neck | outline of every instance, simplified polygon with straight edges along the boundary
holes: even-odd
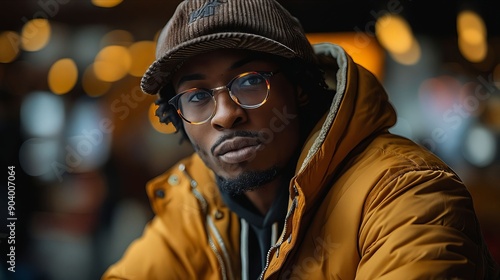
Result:
[[[264,217],[266,215],[273,204],[280,191],[280,188],[288,188],[289,183],[295,172],[295,166],[297,162],[300,152],[300,150],[295,153],[295,154],[289,162],[289,164],[285,167],[284,172],[273,180],[262,187],[258,188],[254,190],[245,192],[246,196],[249,200]]]
[[[265,216],[271,207],[278,193],[281,186],[281,181],[278,177],[277,180],[275,180],[262,187],[255,190],[249,191],[245,193],[246,196],[250,201],[263,216]]]

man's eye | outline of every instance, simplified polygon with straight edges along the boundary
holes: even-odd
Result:
[[[202,102],[206,101],[210,98],[210,94],[204,91],[194,91],[196,92],[189,93],[188,96],[188,102]]]
[[[261,85],[264,83],[265,83],[265,79],[260,75],[254,74],[255,75],[250,75],[240,78],[237,83],[239,87],[245,87]]]

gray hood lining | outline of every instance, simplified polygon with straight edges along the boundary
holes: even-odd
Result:
[[[307,166],[311,159],[321,147],[336,116],[345,92],[347,77],[347,55],[343,48],[337,45],[329,43],[322,43],[313,45],[314,50],[317,56],[327,56],[335,59],[339,68],[336,75],[336,93],[331,105],[327,116],[323,124],[319,134],[312,145],[299,170],[299,173]]]

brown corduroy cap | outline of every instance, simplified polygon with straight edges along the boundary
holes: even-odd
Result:
[[[298,20],[294,17],[275,0],[184,0],[177,8],[174,14],[162,31],[158,39],[156,54],[156,59],[143,76],[141,82],[141,87],[144,92],[155,95],[164,86],[169,83],[172,75],[182,64],[189,57],[221,48],[244,49],[272,54],[288,58],[296,58],[301,59],[306,63],[315,63],[315,56],[311,46],[305,35],[301,25]]]

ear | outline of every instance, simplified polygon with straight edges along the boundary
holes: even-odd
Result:
[[[296,93],[298,105],[299,107],[303,107],[307,105],[309,102],[309,95],[306,93],[305,92],[301,86],[297,86],[296,89]]]

